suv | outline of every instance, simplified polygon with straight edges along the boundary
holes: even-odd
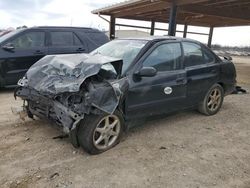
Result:
[[[58,124],[68,134],[74,146],[81,146],[88,152],[92,154],[101,153],[115,146],[119,141],[123,131],[131,127],[130,120],[187,109],[197,109],[205,115],[214,115],[220,110],[225,95],[229,94],[234,90],[236,82],[236,71],[233,63],[227,59],[221,59],[208,48],[197,41],[172,37],[159,37],[155,38],[131,39],[121,39],[112,41],[100,47],[89,54],[47,56],[32,66],[23,79],[19,81],[19,86],[15,92],[15,96],[21,97],[25,102],[24,110],[29,117],[37,116],[41,118],[47,118]]]
[[[82,53],[88,53],[105,43],[108,42],[107,36],[102,32],[98,30],[90,28],[64,27],[32,27],[32,28],[16,30],[5,35],[0,38],[0,87],[3,87],[12,85],[16,85],[18,80],[23,77],[26,72],[33,64],[46,55],[57,54]]]

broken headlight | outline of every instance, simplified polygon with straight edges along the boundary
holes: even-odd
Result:
[[[19,80],[17,84],[20,86],[25,87],[28,85],[28,80],[26,76],[23,77],[23,78]]]

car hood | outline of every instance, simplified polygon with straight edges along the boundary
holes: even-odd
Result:
[[[53,94],[57,94],[65,92],[78,92],[82,84],[87,78],[92,76],[98,74],[100,70],[104,64],[109,64],[113,66],[117,74],[117,78],[121,74],[122,64],[122,60],[97,54],[96,55],[84,54],[69,54],[65,55],[50,55],[46,56],[33,65],[27,72],[26,77],[27,77],[27,81],[26,85],[42,93]]]

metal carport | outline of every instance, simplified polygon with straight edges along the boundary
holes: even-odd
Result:
[[[154,35],[155,26],[155,22],[169,23],[168,31],[168,35],[175,36],[176,32],[183,32],[183,37],[186,37],[187,33],[208,35],[208,46],[211,46],[212,37],[213,33],[213,29],[216,27],[239,26],[250,25],[250,0],[130,0],[124,2],[92,11],[92,13],[100,15],[110,15],[110,39],[115,38],[115,27],[116,25],[132,27],[137,27],[139,26],[135,26],[120,24],[116,24],[116,18],[132,19],[134,20],[151,21],[151,30],[150,34]],[[209,34],[190,32],[188,32],[188,25],[209,27],[210,29]],[[184,31],[176,31],[176,24],[184,24]],[[149,29],[149,27],[139,27],[141,28]]]

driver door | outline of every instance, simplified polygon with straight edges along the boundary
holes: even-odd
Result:
[[[139,117],[155,115],[169,112],[174,111],[178,109],[183,107],[183,103],[186,98],[187,84],[187,80],[186,73],[184,69],[182,69],[182,55],[181,44],[178,42],[170,42],[172,43],[161,42],[153,47],[148,51],[139,63],[140,65],[136,71],[140,71],[144,67],[152,67],[157,70],[157,74],[152,77],[139,77],[135,75],[131,75],[131,81],[127,99],[126,102],[126,113],[127,119]]]
[[[39,60],[47,54],[47,48],[45,45],[45,32],[43,31],[37,31],[33,30],[35,31],[29,31],[22,33],[18,36],[6,42],[6,43],[10,43],[13,47],[13,49],[11,50],[3,50],[2,57],[3,55],[2,60],[3,77],[6,82],[6,85],[16,85],[19,79],[21,79],[25,74],[30,67]]]

